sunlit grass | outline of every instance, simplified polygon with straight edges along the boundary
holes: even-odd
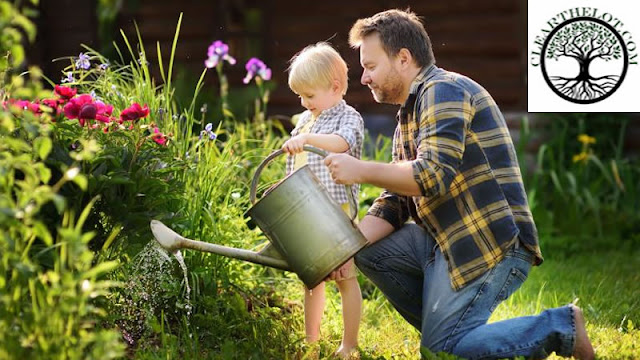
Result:
[[[523,287],[502,305],[498,307],[490,320],[497,321],[517,316],[535,314],[545,309],[565,305],[575,301],[583,309],[587,324],[587,329],[600,359],[636,359],[640,357],[640,332],[637,325],[640,320],[640,252],[625,253],[613,250],[607,253],[580,254],[568,259],[549,259],[541,266],[533,269]]]
[[[640,359],[640,331],[637,326],[640,321],[640,270],[640,252],[628,253],[612,251],[606,254],[579,254],[567,259],[547,259],[542,266],[533,268],[523,287],[497,308],[490,320],[494,322],[519,316],[534,315],[548,308],[562,306],[577,300],[577,304],[583,308],[587,323],[587,329],[599,359]],[[364,300],[360,337],[360,355],[362,359],[393,359],[418,358],[420,335],[392,308],[379,291],[375,290]],[[327,286],[327,304],[322,326],[323,338],[320,343],[321,355],[327,356],[340,345],[342,326],[339,294],[334,286]],[[293,315],[302,318],[301,293],[290,288],[289,296],[300,303],[299,309]],[[298,321],[295,331],[300,339],[304,337],[303,321]],[[372,286],[366,279],[363,286],[370,292]],[[549,359],[561,359],[554,354]]]

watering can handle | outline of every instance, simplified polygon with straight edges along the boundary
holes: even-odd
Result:
[[[265,166],[274,159],[279,156],[286,153],[281,149],[275,151],[265,158],[257,168],[254,175],[251,185],[250,194],[250,200],[253,205],[256,201],[256,189],[260,174]],[[351,220],[354,221],[357,215],[357,204],[353,198],[352,189],[351,185],[345,185],[350,208],[351,212]],[[303,148],[305,151],[312,152],[324,158],[329,154],[323,150],[310,145],[304,145]]]

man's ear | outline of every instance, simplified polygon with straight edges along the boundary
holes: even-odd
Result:
[[[401,48],[397,54],[397,58],[401,67],[405,68],[409,66],[413,60],[413,58],[411,52],[406,48]]]

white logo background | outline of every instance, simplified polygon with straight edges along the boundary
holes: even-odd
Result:
[[[630,57],[640,53],[640,20],[637,12],[633,10],[635,2],[626,0],[599,0],[579,1],[575,0],[565,1],[547,0],[543,1],[528,1],[528,112],[640,112],[640,59],[640,55],[631,60],[628,66],[626,75],[618,89],[608,97],[600,101],[590,104],[577,104],[564,99],[558,95],[547,85],[542,72],[541,66],[532,66],[541,62],[540,55],[534,55],[533,52],[540,52],[542,46],[535,43],[537,37],[547,36],[550,32],[543,32],[542,28],[549,31],[553,28],[547,22],[556,17],[558,25],[565,21],[557,14],[572,9],[591,8],[591,14],[597,8],[596,17],[607,13],[620,20],[620,24],[615,29],[620,33],[627,30],[630,34],[622,37],[626,44],[630,39],[634,44],[629,44],[627,49]],[[551,59],[545,59],[547,67],[562,66],[567,66],[568,75],[574,74],[576,65],[565,63],[570,60],[564,59],[564,63],[558,63]],[[616,20],[609,23],[614,26]]]

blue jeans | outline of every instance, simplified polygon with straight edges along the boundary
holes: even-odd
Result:
[[[522,246],[509,250],[498,264],[457,292],[451,287],[447,263],[433,238],[420,227],[414,224],[406,224],[403,228],[360,251],[354,258],[357,266],[385,295],[390,302],[407,321],[421,332],[421,345],[434,353],[442,351],[470,359],[488,359],[520,356],[541,359],[555,351],[559,356],[572,356],[575,339],[575,328],[572,308],[568,306],[546,310],[536,316],[521,317],[487,324],[488,319],[497,306],[519,288],[527,278],[534,256]]]

